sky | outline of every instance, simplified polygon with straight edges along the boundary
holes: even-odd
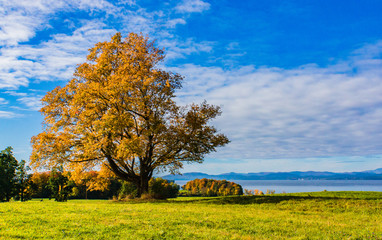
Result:
[[[178,104],[200,103],[205,100],[222,108],[223,114],[211,123],[221,132],[227,135],[231,143],[206,156],[204,163],[185,165],[183,172],[197,171],[213,174],[230,172],[293,171],[332,171],[337,172],[370,170],[382,167],[382,27],[382,1],[373,0],[291,1],[225,0],[178,0],[174,1],[134,0],[109,1],[102,0],[0,0],[0,150],[12,145],[16,159],[28,160],[31,152],[30,138],[42,131],[43,118],[39,112],[42,97],[57,86],[63,86],[70,80],[77,65],[85,62],[88,50],[98,42],[107,41],[118,31],[125,37],[130,32],[141,33],[156,41],[157,46],[165,49],[166,58],[162,64],[162,68],[185,76],[183,88],[176,93]]]

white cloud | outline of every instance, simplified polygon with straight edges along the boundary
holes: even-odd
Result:
[[[18,9],[23,11],[26,13],[36,13],[34,12],[48,13],[54,11],[58,8],[62,8],[65,2],[64,1],[46,0],[36,0],[32,1],[28,0],[20,0],[16,1],[2,1],[2,4],[4,8],[9,9]]]
[[[84,62],[86,56],[89,48],[93,46],[97,42],[106,40],[116,32],[112,29],[103,29],[104,25],[97,20],[85,22],[83,26],[75,30],[72,35],[58,34],[52,36],[52,39],[37,46],[21,45],[6,48],[0,50],[1,54],[0,59],[0,88],[16,89],[20,86],[27,86],[32,79],[35,81],[61,81],[70,79],[77,64]]]
[[[15,13],[11,15],[7,15],[3,16],[0,22],[0,45],[16,45],[20,42],[28,40],[35,35],[34,29],[39,25],[39,21],[32,17],[28,17],[24,16],[20,13]]]
[[[5,100],[7,99],[1,98],[0,99],[0,105],[5,105],[9,103],[9,101]]]
[[[193,65],[186,65],[170,69],[186,76],[186,80],[183,90],[177,94],[180,103],[199,102],[205,99],[212,104],[221,105],[223,110],[223,115],[214,121],[217,127],[227,134],[232,141],[228,146],[221,149],[210,157],[251,159],[256,158],[291,158],[346,155],[353,156],[359,155],[382,154],[382,127],[380,123],[382,111],[382,63],[378,61],[365,65],[364,62],[370,62],[369,55],[353,57],[339,64],[323,68],[313,65],[306,65],[296,69],[266,68],[257,68],[249,66],[231,70],[224,70],[218,67],[205,67]],[[382,47],[373,52],[382,52]]]
[[[186,164],[181,172],[202,172],[212,174],[218,174],[230,172],[239,172],[243,173],[256,172],[278,172],[301,171],[307,171],[311,170],[318,171],[345,172],[371,170],[380,168],[380,156],[342,156],[338,157],[310,158],[291,158],[269,159],[205,159],[202,165],[196,164],[190,165]]]
[[[185,18],[170,18],[173,9],[162,11],[156,11],[150,12],[131,1],[118,2],[113,5],[111,2],[102,0],[61,1],[53,0],[39,0],[33,1],[21,0],[19,1],[6,1],[0,10],[5,15],[0,22],[0,45],[4,46],[0,51],[0,89],[17,89],[22,86],[27,87],[31,82],[48,81],[65,81],[71,78],[76,65],[84,61],[87,54],[87,50],[97,42],[108,40],[118,30],[123,33],[132,32],[142,32],[158,39],[160,47],[166,47],[168,59],[182,58],[193,53],[212,51],[212,42],[203,42],[199,43],[192,39],[188,39],[184,41],[169,32],[177,25],[186,23]],[[64,20],[70,32],[61,33],[55,32],[38,44],[25,44],[30,40],[35,37],[38,32],[51,28],[50,20],[55,19],[58,12],[75,12],[79,9],[87,11],[89,16],[85,19]],[[191,3],[185,2],[185,6],[207,6],[202,2]],[[166,28],[170,31],[162,31]]]
[[[113,11],[117,8],[115,6],[107,1],[103,0],[64,0],[66,1],[60,0],[32,0],[34,1],[26,0],[19,0],[15,1],[3,1],[3,7],[6,9],[12,9],[12,10],[16,9],[30,15],[36,14],[49,14],[53,13],[57,11],[70,11],[76,9],[93,11],[97,10],[106,11]]]
[[[179,24],[183,25],[187,23],[186,22],[184,19],[180,18],[176,18],[174,19],[168,20],[166,24],[166,26],[170,28],[174,28]]]
[[[28,109],[35,111],[37,111],[41,109],[42,105],[41,100],[42,96],[30,96],[26,97],[22,97],[16,100],[18,101],[24,105],[28,107]]]
[[[231,51],[232,50],[240,50],[240,44],[237,42],[230,42],[226,47],[226,49]]]
[[[105,26],[101,19],[83,21],[80,28],[76,29],[72,34],[65,35],[57,33],[38,45],[32,45],[20,44],[30,40],[35,36],[37,31],[51,28],[49,22],[58,11],[72,11],[75,9],[81,9],[89,11],[93,11],[97,10],[110,13],[118,9],[106,1],[98,0],[67,1],[45,0],[28,1],[24,0],[18,1],[3,1],[0,12],[4,15],[0,21],[0,43],[3,47],[0,50],[0,89],[16,89],[22,86],[27,86],[32,79],[43,80],[67,80],[73,72],[75,65],[84,59],[87,49],[105,36],[110,36],[111,29],[103,29]]]
[[[188,55],[194,54],[198,54],[204,52],[209,52],[213,51],[213,45],[216,43],[207,41],[199,42],[197,42],[193,39],[190,38],[185,40],[175,39],[164,39],[160,41],[160,46],[165,48],[166,50],[166,61],[175,59],[184,58]]]
[[[22,97],[27,96],[27,93],[22,92],[10,91],[6,91],[3,93],[5,93],[12,96],[17,96]]]
[[[202,12],[207,10],[210,8],[210,4],[201,0],[184,0],[179,4],[177,5],[175,9],[179,12],[181,13],[185,13]]]
[[[380,59],[381,57],[382,51],[381,53],[382,45],[382,41],[378,41],[377,43],[369,44],[368,44],[363,47],[358,49],[353,52],[353,56],[357,59],[376,59],[374,58]]]
[[[21,115],[8,111],[1,111],[0,109],[0,119],[7,119],[14,118],[22,116]]]
[[[103,11],[107,11],[111,8],[107,1],[98,0],[86,1],[88,0],[76,1],[40,0],[28,1],[30,0],[20,0],[16,1],[3,1],[0,11],[2,17],[0,23],[0,45],[16,45],[21,42],[25,42],[33,38],[38,30],[49,28],[49,21],[57,11],[69,11],[75,9],[84,9],[91,11],[97,8]]]

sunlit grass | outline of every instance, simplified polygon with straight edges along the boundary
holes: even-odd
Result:
[[[281,194],[269,196],[199,198],[179,198],[174,200],[151,202],[134,201],[128,202],[116,202],[105,200],[72,200],[63,203],[59,203],[52,200],[0,203],[0,239],[7,239],[382,239],[382,192],[321,192],[315,193]]]

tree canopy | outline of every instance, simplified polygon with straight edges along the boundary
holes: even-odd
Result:
[[[221,114],[220,108],[206,103],[178,106],[174,100],[176,90],[182,87],[183,77],[178,74],[162,70],[157,66],[164,58],[164,51],[155,46],[155,42],[142,35],[131,33],[124,40],[119,32],[112,37],[111,42],[99,42],[91,49],[86,62],[78,66],[72,79],[63,87],[57,87],[46,95],[42,100],[43,106],[41,111],[44,116],[44,131],[31,139],[33,150],[30,163],[35,167],[62,165],[66,168],[79,168],[83,170],[101,166],[110,170],[121,179],[134,183],[138,188],[138,195],[148,191],[148,183],[155,170],[168,170],[173,173],[178,171],[185,162],[202,162],[205,155],[228,143],[228,139],[224,134],[218,133],[217,129],[209,124],[210,120]]]

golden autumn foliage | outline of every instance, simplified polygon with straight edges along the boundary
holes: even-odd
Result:
[[[35,194],[37,194],[39,196],[45,197],[49,197],[50,195],[50,191],[46,188],[44,187],[48,185],[50,174],[50,172],[34,172],[31,177],[31,182],[32,180],[34,187],[35,185]]]
[[[113,175],[103,173],[102,169],[98,171],[91,171],[79,173],[74,171],[68,172],[61,172],[57,170],[42,172],[36,172],[32,173],[30,179],[33,193],[32,198],[48,198],[55,197],[51,186],[60,183],[62,188],[68,187],[67,197],[70,198],[108,199],[118,194],[119,189],[121,185],[121,181],[116,179]]]
[[[62,166],[68,170],[81,172],[99,168],[108,169],[119,178],[134,183],[138,188],[138,195],[148,191],[148,183],[155,170],[168,170],[173,173],[182,168],[184,162],[202,162],[205,155],[215,150],[216,147],[226,145],[229,141],[226,136],[218,133],[214,127],[209,125],[210,120],[221,114],[220,108],[205,102],[184,107],[177,106],[174,100],[175,90],[181,88],[183,77],[177,74],[159,69],[158,65],[164,58],[163,50],[158,48],[146,37],[133,33],[123,40],[119,32],[108,42],[100,42],[91,49],[86,62],[78,66],[74,74],[74,78],[63,87],[58,87],[48,93],[42,100],[43,106],[41,111],[44,116],[44,131],[31,139],[33,150],[30,163],[36,168]]]
[[[75,182],[76,184],[81,185],[85,185],[87,191],[104,191],[108,189],[112,179],[113,179],[115,175],[104,165],[102,165],[100,170],[98,171],[86,171],[78,167],[72,171],[71,170],[69,179]]]
[[[188,195],[199,196],[218,196],[239,195],[243,195],[243,190],[241,186],[240,185],[233,182],[228,181],[224,180],[220,180],[208,179],[205,178],[201,179],[197,179],[187,182],[182,188],[188,192]]]

